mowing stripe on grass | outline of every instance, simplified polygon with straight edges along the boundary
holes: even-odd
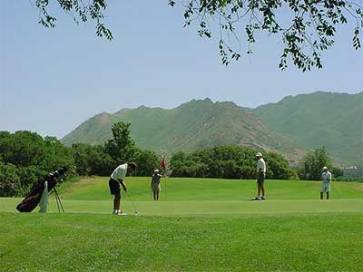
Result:
[[[283,214],[310,213],[347,212],[351,213],[358,212],[363,212],[363,199],[341,199],[328,201],[314,200],[282,200],[260,201],[165,201],[161,202],[145,201],[136,201],[133,206],[129,201],[122,202],[122,206],[125,212],[132,214],[134,211],[134,206],[143,215],[163,215],[167,216],[194,215],[253,214]],[[95,201],[83,200],[62,200],[66,213],[97,213],[110,214],[112,210],[112,201],[99,200]],[[7,212],[14,212],[16,205],[21,199],[9,198],[0,198],[0,211]],[[58,212],[55,200],[50,200],[49,212]]]

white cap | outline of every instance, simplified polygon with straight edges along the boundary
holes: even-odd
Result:
[[[159,173],[159,171],[160,170],[156,169],[155,168],[154,173]]]
[[[328,170],[328,169],[325,165],[322,170],[324,170],[322,171]]]
[[[259,151],[256,155],[256,157],[263,157],[262,153],[260,152]]]

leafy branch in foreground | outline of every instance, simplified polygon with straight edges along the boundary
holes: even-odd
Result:
[[[197,24],[199,36],[211,38],[213,32],[218,32],[219,38],[219,50],[223,64],[228,65],[231,60],[238,60],[241,55],[241,42],[246,39],[247,54],[252,53],[252,46],[256,41],[256,33],[261,32],[266,32],[272,35],[278,35],[284,45],[279,66],[282,70],[287,68],[289,58],[295,66],[303,71],[309,70],[313,67],[322,68],[321,57],[322,53],[333,46],[338,25],[347,24],[349,19],[353,21],[353,37],[352,44],[354,49],[359,49],[361,45],[359,37],[363,26],[363,14],[362,7],[355,2],[344,0],[186,0],[182,1],[174,0],[169,0],[169,5],[173,6],[179,2],[185,6],[184,18],[186,26]]]
[[[105,25],[102,21],[104,17],[103,12],[107,7],[106,0],[55,0],[54,3],[59,5],[60,8],[67,13],[69,13],[77,24],[80,22],[86,22],[92,20],[96,22],[96,32],[97,36],[112,40],[113,38],[112,32]],[[51,28],[55,27],[56,23],[56,17],[55,17],[49,13],[49,0],[35,0],[36,7],[39,9],[39,23],[46,27]]]
[[[242,53],[242,42],[245,41],[246,53],[251,55],[253,45],[259,32],[275,35],[281,40],[283,47],[279,65],[280,69],[286,69],[290,60],[298,68],[304,71],[309,70],[314,67],[322,68],[321,54],[333,46],[338,26],[348,23],[348,18],[352,27],[352,47],[357,50],[361,47],[360,36],[363,25],[363,8],[357,2],[346,0],[167,0],[172,7],[177,3],[182,4],[185,8],[184,12],[185,26],[196,24],[198,28],[198,34],[202,37],[212,38],[212,32],[217,32],[219,36],[219,51],[223,65],[227,65],[233,60],[238,60]],[[106,8],[106,0],[55,0],[51,2],[59,7],[64,11],[70,14],[76,23],[92,20],[96,22],[96,35],[112,41],[113,37],[111,30],[103,23],[103,12]],[[35,2],[36,6],[39,10],[39,22],[46,27],[54,27],[57,19],[49,13],[49,0],[30,0]]]

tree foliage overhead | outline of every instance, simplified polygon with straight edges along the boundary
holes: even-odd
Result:
[[[39,23],[46,27],[51,28],[55,27],[57,18],[49,11],[51,3],[58,4],[60,8],[71,15],[73,19],[77,24],[80,22],[86,22],[90,20],[94,21],[96,24],[96,34],[100,37],[104,37],[109,40],[113,40],[113,35],[109,28],[107,28],[103,22],[104,17],[103,12],[106,8],[106,0],[58,0],[54,1],[44,0],[35,0],[36,7],[39,9]]]
[[[230,61],[239,59],[243,40],[247,41],[248,46],[247,54],[252,53],[251,47],[256,41],[256,33],[265,32],[279,37],[284,45],[279,66],[282,70],[288,67],[289,58],[295,66],[304,71],[309,70],[313,67],[322,68],[321,54],[333,45],[338,25],[345,24],[352,19],[353,27],[353,46],[356,50],[361,47],[359,36],[363,25],[363,10],[358,2],[343,0],[188,0],[181,2],[185,3],[185,25],[197,24],[199,27],[198,32],[200,36],[211,38],[213,30],[219,37],[219,48],[223,63],[227,65]],[[170,0],[168,4],[172,6],[181,1]],[[219,31],[215,31],[213,23],[217,23]]]
[[[214,35],[219,37],[219,51],[223,65],[228,65],[231,60],[237,60],[241,57],[243,41],[247,41],[247,54],[253,53],[252,46],[256,41],[256,35],[259,31],[279,36],[283,44],[283,50],[281,55],[279,68],[286,69],[290,60],[298,68],[304,71],[309,70],[313,67],[322,68],[321,54],[333,46],[338,25],[347,24],[349,19],[353,25],[352,34],[352,44],[355,49],[361,48],[360,33],[363,26],[363,10],[359,1],[341,0],[169,0],[169,5],[174,6],[179,3],[185,7],[184,16],[186,26],[197,24],[199,36],[210,38]],[[113,40],[112,31],[103,23],[103,13],[107,6],[105,0],[55,0],[61,9],[70,14],[77,23],[92,20],[96,22],[96,32],[98,36]],[[39,22],[46,27],[55,27],[56,17],[49,12],[50,0],[34,0],[39,11]]]

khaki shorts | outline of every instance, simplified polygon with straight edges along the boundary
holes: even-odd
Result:
[[[324,193],[330,192],[330,183],[322,183],[321,192]]]
[[[156,192],[160,192],[161,190],[160,184],[152,184],[151,187],[152,191],[156,193]]]
[[[265,175],[263,174],[258,174],[257,180],[257,184],[259,185],[263,185],[265,180]]]

